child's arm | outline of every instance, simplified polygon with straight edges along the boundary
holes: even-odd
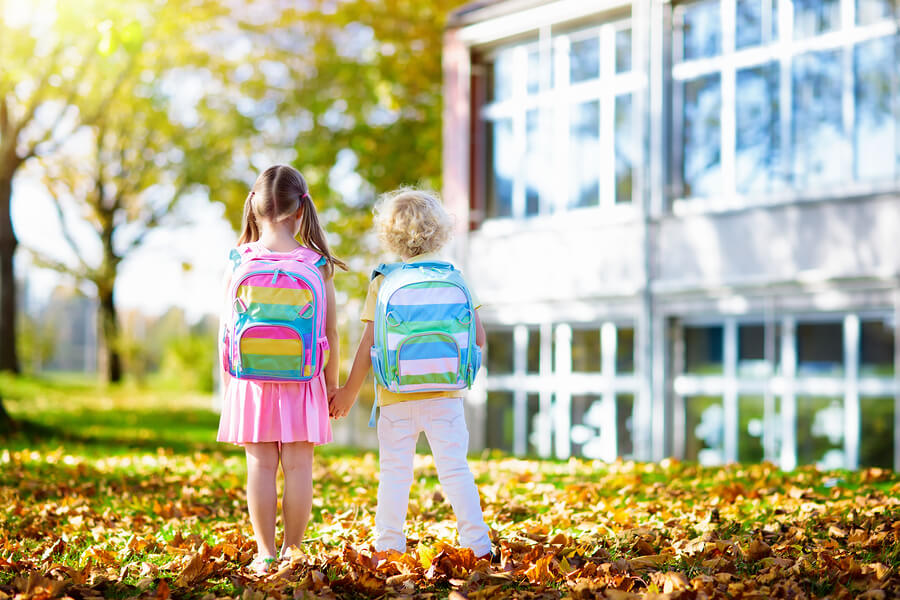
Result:
[[[361,338],[347,381],[343,387],[339,388],[330,403],[330,412],[332,417],[341,418],[347,415],[355,402],[358,394],[364,382],[371,365],[370,349],[374,343],[374,325],[370,320],[366,325]]]
[[[220,312],[220,321],[217,344],[219,350],[218,361],[222,374],[222,390],[227,389],[231,378],[230,374],[223,364],[223,358],[228,351],[224,344],[224,333],[226,326],[226,321],[230,315],[229,295],[231,283],[231,271],[227,270],[224,275],[222,288],[223,306]]]
[[[325,325],[326,335],[330,349],[330,357],[325,367],[324,372],[326,387],[329,399],[332,397],[339,384],[340,348],[340,343],[337,328],[337,322],[335,292],[333,278],[330,272],[325,279],[326,301],[326,321]]]
[[[483,348],[486,343],[486,333],[482,323],[477,309],[475,309],[476,331],[476,343],[479,347]]]

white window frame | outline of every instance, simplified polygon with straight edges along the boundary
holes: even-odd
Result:
[[[681,27],[683,9],[698,1],[678,3],[673,9],[672,48],[673,134],[670,146],[674,197],[671,201],[672,212],[679,216],[807,201],[895,192],[900,184],[900,163],[893,179],[870,182],[856,180],[851,166],[846,181],[797,190],[790,180],[792,172],[792,63],[795,56],[814,51],[842,49],[842,128],[851,156],[846,157],[848,165],[854,165],[855,90],[854,48],[860,43],[900,33],[897,21],[889,18],[865,26],[856,23],[856,0],[841,0],[841,25],[839,29],[802,39],[794,39],[793,0],[770,0],[777,9],[777,38],[771,43],[735,49],[736,0],[719,0],[722,26],[722,49],[717,56],[682,61],[683,41]],[[738,70],[774,64],[779,65],[779,135],[781,147],[781,172],[787,184],[784,190],[748,195],[738,194],[736,187],[736,78]],[[684,115],[683,83],[692,79],[716,73],[720,74],[721,97],[720,130],[722,190],[717,196],[684,197],[682,136]],[[894,113],[900,116],[900,100],[894,102]],[[900,154],[900,129],[895,136]]]
[[[767,423],[773,418],[780,419],[780,431],[772,431],[765,427],[763,437],[764,459],[778,463],[781,468],[792,471],[797,465],[796,430],[796,402],[798,396],[818,396],[842,398],[845,424],[843,446],[845,461],[844,468],[858,469],[861,424],[860,397],[895,397],[895,436],[899,421],[896,411],[900,404],[900,373],[896,368],[900,361],[896,349],[900,344],[900,333],[895,328],[895,371],[893,376],[860,376],[861,334],[861,321],[872,319],[889,319],[900,313],[887,310],[825,314],[821,313],[799,313],[767,318],[763,315],[722,316],[714,318],[684,320],[681,326],[723,326],[723,375],[676,374],[673,381],[677,410],[683,412],[686,408],[686,398],[693,396],[722,397],[725,422],[723,458],[725,463],[737,461],[739,428],[738,399],[744,395],[763,396],[767,410],[774,409],[773,398],[781,398],[781,415],[767,414],[763,416]],[[843,327],[843,373],[829,376],[797,375],[796,324],[815,322],[840,322]],[[781,345],[780,368],[768,377],[741,376],[738,372],[738,326],[746,324],[781,325],[781,339],[776,341]],[[780,455],[775,455],[773,437],[782,439]],[[900,454],[895,447],[894,468],[900,467]],[[684,442],[678,454],[683,456]]]
[[[558,33],[547,25],[536,31],[537,37],[525,42],[498,46],[485,53],[486,61],[491,62],[501,52],[513,52],[512,97],[482,105],[480,113],[487,129],[499,119],[511,119],[514,144],[517,154],[514,161],[519,166],[513,177],[511,216],[485,216],[484,224],[489,228],[505,221],[517,222],[548,217],[553,214],[592,212],[618,219],[636,217],[639,201],[635,187],[629,202],[615,202],[615,105],[617,97],[628,94],[635,95],[647,87],[647,77],[635,63],[637,36],[632,35],[632,62],[630,71],[616,73],[615,54],[616,32],[633,28],[633,18],[608,19],[596,25]],[[599,137],[601,146],[599,183],[600,187],[598,206],[570,207],[568,172],[570,140],[570,110],[573,105],[594,100],[600,103]],[[535,109],[552,109],[552,126],[548,127],[552,150],[546,172],[553,182],[543,181],[537,214],[526,214],[525,168],[526,142],[526,119],[528,112]],[[569,46],[572,39],[582,39],[592,35],[598,36],[600,45],[600,73],[597,79],[571,84],[570,79]],[[537,93],[529,94],[527,88],[528,52],[536,48],[540,54],[540,88]],[[633,101],[631,107],[635,139],[640,133],[638,102]],[[644,145],[637,140],[636,145],[641,151],[634,164],[634,171],[642,167],[645,154]],[[485,184],[493,176],[489,163],[485,170]],[[553,70],[555,81],[551,87],[551,62],[554,58]]]

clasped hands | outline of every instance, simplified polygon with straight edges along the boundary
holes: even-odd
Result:
[[[334,386],[328,386],[329,417],[336,419],[343,418],[347,416],[356,399],[355,395],[344,387]]]

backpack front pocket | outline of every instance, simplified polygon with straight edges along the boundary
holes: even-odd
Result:
[[[407,336],[398,345],[396,355],[397,376],[399,387],[397,391],[405,392],[421,390],[451,390],[465,387],[465,383],[459,381],[460,348],[456,338],[444,332],[424,332]]]
[[[242,332],[239,345],[240,359],[240,370],[243,375],[272,379],[296,379],[308,376],[312,373],[305,373],[309,368],[304,369],[305,357],[303,338],[298,331],[290,327],[278,325],[256,325],[247,328]]]

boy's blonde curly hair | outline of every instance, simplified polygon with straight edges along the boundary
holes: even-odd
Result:
[[[375,228],[381,241],[387,250],[396,253],[403,260],[439,250],[452,237],[453,219],[446,211],[436,193],[408,187],[404,187],[382,195],[375,207]]]

